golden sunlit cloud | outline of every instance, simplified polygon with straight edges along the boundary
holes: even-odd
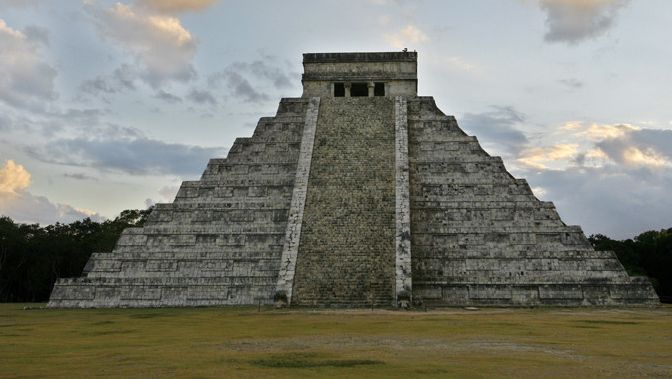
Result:
[[[646,149],[642,150],[636,147],[629,147],[623,151],[623,158],[625,163],[631,165],[637,165],[657,167],[670,166],[672,163],[664,156],[660,154],[652,149]]]
[[[579,121],[568,121],[570,122],[566,122],[561,128],[563,130],[570,130],[568,131],[578,130],[582,128],[583,128],[583,124]]]
[[[548,163],[566,160],[575,157],[578,152],[579,144],[558,144],[553,146],[548,147],[532,148],[524,151],[518,161],[529,167],[540,169],[546,169]]]
[[[627,134],[633,131],[639,130],[641,129],[637,127],[629,124],[617,124],[613,125],[605,124],[593,124],[587,129],[582,134],[589,138],[593,140],[598,140],[618,138],[622,138]]]
[[[11,195],[15,194],[24,190],[30,185],[31,179],[31,174],[21,165],[16,163],[12,160],[7,160],[2,168],[0,168],[0,194]]]
[[[579,137],[587,138],[593,141],[599,141],[607,139],[621,138],[631,132],[641,130],[641,128],[627,123],[619,124],[601,124],[593,123],[586,128],[583,123],[579,121],[569,121],[560,127],[560,129],[574,134]]]
[[[598,159],[602,159],[604,160],[608,159],[608,155],[605,152],[598,148],[597,148],[589,150],[586,154],[586,158]]]

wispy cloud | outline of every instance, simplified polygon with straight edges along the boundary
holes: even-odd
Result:
[[[406,48],[411,48],[429,41],[429,37],[415,25],[409,24],[400,30],[392,33],[388,33],[384,35],[387,42],[392,46],[399,49]]]
[[[192,89],[186,97],[193,102],[198,104],[205,105],[216,106],[218,102],[215,97],[210,91],[204,90]]]
[[[212,5],[218,1],[216,0],[137,0],[136,2],[139,6],[148,8],[158,12],[173,13],[178,13],[190,11],[200,11]]]
[[[57,95],[54,89],[54,82],[57,72],[51,65],[47,63],[43,55],[43,48],[48,41],[45,30],[39,29],[29,29],[28,34],[10,27],[0,18],[0,100],[10,105],[21,108],[45,109],[44,103],[55,99]]]
[[[149,12],[144,8],[118,3],[108,9],[102,9],[92,5],[87,8],[96,22],[102,36],[116,43],[132,55],[139,63],[139,77],[154,87],[159,87],[167,81],[190,81],[196,74],[192,62],[196,52],[196,42],[194,37],[181,23],[179,19],[169,15]]]
[[[515,157],[520,151],[526,147],[529,141],[525,135],[519,128],[526,121],[526,116],[512,107],[508,106],[501,107],[492,107],[491,111],[480,113],[467,113],[460,119],[460,125],[471,134],[475,135],[479,138],[489,151],[511,157]]]
[[[223,148],[215,148],[175,143],[169,143],[144,137],[131,137],[105,136],[105,138],[88,138],[84,137],[51,141],[50,145],[26,147],[26,152],[36,159],[50,163],[76,167],[91,167],[103,170],[122,172],[134,175],[164,175],[171,174],[186,177],[194,177],[199,175],[209,158],[220,156],[227,151]]]

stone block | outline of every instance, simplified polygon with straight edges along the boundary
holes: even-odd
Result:
[[[582,289],[580,285],[559,284],[557,285],[543,285],[539,286],[539,297],[542,299],[583,299],[584,295]]]

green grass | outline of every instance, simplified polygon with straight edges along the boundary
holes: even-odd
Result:
[[[255,378],[360,377],[387,378],[401,377],[442,378],[448,377],[473,378],[504,377],[527,378],[557,377],[562,378],[604,377],[672,377],[672,306],[650,309],[483,309],[476,311],[453,309],[422,312],[353,310],[291,311],[245,307],[225,308],[56,310],[44,309],[22,310],[26,304],[0,304],[0,377],[214,377],[218,378],[243,377]]]

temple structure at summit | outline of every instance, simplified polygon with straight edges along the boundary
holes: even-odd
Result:
[[[236,139],[226,158],[211,159],[199,180],[183,182],[173,203],[156,205],[144,227],[125,230],[111,253],[93,253],[81,278],[58,279],[49,302],[49,307],[141,307],[267,304],[313,307],[391,307],[422,303],[432,306],[577,306],[656,305],[659,301],[648,279],[628,276],[613,252],[595,251],[579,226],[568,226],[561,220],[552,203],[537,200],[526,181],[508,173],[501,158],[485,153],[475,136],[465,134],[454,119],[438,109],[433,98],[417,95],[417,52],[385,52],[381,53],[304,53],[303,95],[298,98],[282,98],[275,116],[261,118],[252,136]]]

